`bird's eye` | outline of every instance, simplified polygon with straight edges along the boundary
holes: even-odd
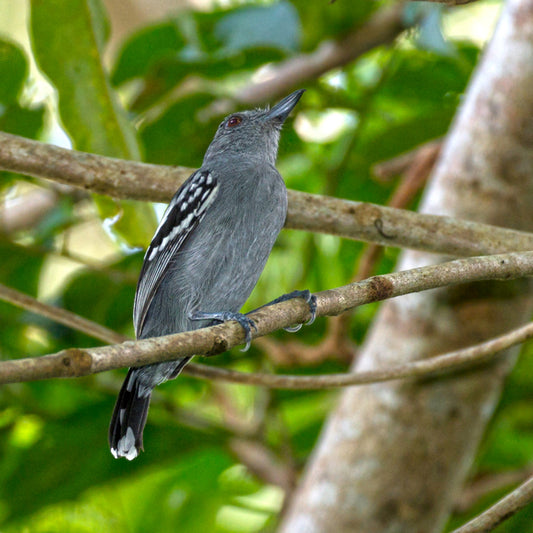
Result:
[[[227,122],[228,127],[234,127],[238,125],[242,122],[242,117],[241,117],[237,115],[230,117]]]

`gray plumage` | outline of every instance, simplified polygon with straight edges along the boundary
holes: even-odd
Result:
[[[137,338],[141,339],[196,329],[210,325],[215,321],[230,318],[241,309],[256,284],[286,218],[287,196],[285,184],[275,167],[280,131],[283,123],[302,95],[302,89],[291,94],[270,110],[253,110],[230,115],[220,125],[205,155],[202,166],[179,189],[170,203],[146,253],[137,288],[134,306],[134,323]],[[161,363],[130,369],[119,394],[109,429],[109,443],[114,457],[135,458],[142,448],[142,437],[152,389],[161,383],[177,376],[190,358],[182,358],[172,362]],[[196,313],[208,313],[212,318],[206,320],[190,319]]]

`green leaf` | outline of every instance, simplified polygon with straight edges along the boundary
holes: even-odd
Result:
[[[111,80],[114,85],[119,85],[130,79],[146,75],[152,67],[164,58],[175,56],[185,43],[184,39],[180,34],[176,25],[172,20],[164,23],[149,27],[132,36],[124,46],[122,50],[117,63],[113,72]]]
[[[8,286],[22,291],[36,297],[40,274],[44,258],[43,256],[7,241],[0,240],[0,257],[2,257],[2,267],[0,271],[0,282]],[[27,324],[34,322],[29,313],[6,302],[0,301],[0,354],[2,358],[15,358],[29,355],[30,346],[25,334]]]
[[[31,108],[23,107],[19,101],[24,84],[28,75],[28,68],[26,56],[19,47],[8,41],[0,40],[0,97],[0,130],[30,138],[37,138],[42,129],[45,111],[44,105],[35,106]],[[10,187],[14,181],[21,179],[20,175],[8,172],[0,172],[0,190]]]
[[[222,41],[227,50],[241,50],[261,46],[284,49],[293,51],[299,48],[300,38],[300,25],[298,13],[294,7],[289,2],[279,2],[274,4],[263,6],[253,6],[240,9],[226,16],[218,22],[215,28],[215,36]]]
[[[132,308],[135,291],[135,285],[142,260],[142,254],[133,254],[125,257],[119,262],[109,265],[109,269],[105,271],[82,271],[71,277],[62,294],[61,307],[118,331],[128,334],[134,334],[131,330],[132,320]],[[77,332],[71,331],[64,341],[69,345],[82,346],[93,345],[102,343]]]
[[[31,29],[35,56],[39,66],[58,90],[60,114],[63,124],[77,149],[89,152],[128,159],[139,159],[140,155],[135,132],[111,87],[102,62],[102,54],[107,28],[99,0],[31,0]],[[155,217],[151,206],[137,202],[126,201],[116,205],[95,196],[95,201],[103,218],[119,215],[119,219],[112,229],[131,246],[146,246],[150,240],[155,224]]]
[[[209,54],[205,53],[196,54],[192,57],[184,57],[177,55],[170,57],[166,57],[155,63],[146,76],[143,89],[136,98],[131,107],[132,111],[141,112],[159,100],[192,73],[197,76],[203,76],[209,79],[222,79],[232,76],[241,71],[252,71],[267,63],[281,60],[285,55],[281,50],[269,48],[252,48],[254,49],[236,51],[232,50],[225,52]]]
[[[381,8],[382,2],[350,2],[346,1],[326,2],[310,2],[306,0],[291,0],[298,11],[302,26],[306,31],[303,36],[303,49],[308,50],[314,48],[322,41],[328,38],[337,39],[363,25],[375,10]]]
[[[102,61],[102,48],[105,31],[97,0],[31,0],[31,26],[34,52],[39,65],[57,89],[59,94],[59,108],[62,121],[77,149],[110,156],[126,158],[139,159],[139,152],[133,128],[128,123],[114,92],[109,85]]]
[[[297,48],[300,37],[300,26],[297,12],[286,1],[269,6],[258,6],[228,10],[220,10],[210,13],[186,13],[175,19],[152,26],[136,34],[124,45],[112,75],[112,83],[119,85],[133,78],[143,78],[142,88],[130,107],[134,112],[141,112],[159,100],[190,75],[212,78],[228,78],[241,71],[251,71],[269,62],[278,61],[286,56],[288,52]]]
[[[0,130],[30,138],[36,138],[42,128],[45,109],[42,105],[29,108],[21,106],[19,99],[28,74],[28,67],[26,57],[20,48],[11,42],[0,40],[0,96]]]
[[[0,102],[4,104],[9,103],[16,102],[18,98],[24,82],[27,76],[28,70],[26,59],[23,52],[16,45],[4,40],[0,40],[0,75],[2,81],[0,85]]]
[[[219,117],[213,118],[207,123],[200,122],[195,116],[197,111],[206,106],[213,100],[212,96],[205,94],[197,93],[190,96],[185,97],[171,106],[161,118],[152,124],[148,124],[141,129],[141,137],[144,142],[148,160],[155,163],[166,164],[181,164],[186,166],[197,167],[201,164],[207,146],[215,132],[219,121]]]
[[[423,105],[440,106],[450,101],[450,95],[460,95],[464,90],[477,60],[478,50],[471,46],[462,46],[457,48],[457,57],[443,56],[420,50],[405,50],[395,55],[392,71],[385,82],[381,86],[377,95],[381,99],[386,99],[395,106],[399,107],[401,103],[407,104],[416,103],[417,110]]]
[[[25,108],[16,103],[14,103],[3,108],[0,105],[0,130],[6,132],[30,138],[36,138],[41,130],[43,125],[45,111],[45,107],[42,105],[32,109]]]

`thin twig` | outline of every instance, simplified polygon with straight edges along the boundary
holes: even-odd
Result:
[[[533,469],[530,464],[525,468],[514,470],[483,474],[472,480],[468,486],[466,486],[455,502],[453,509],[455,513],[465,513],[475,505],[483,498],[490,494],[524,482],[533,475]]]
[[[244,342],[244,334],[237,322],[228,322],[217,326],[161,337],[96,348],[69,349],[42,357],[0,361],[0,384],[58,377],[77,377],[123,367],[145,365],[191,355],[215,355]],[[533,275],[533,251],[470,258],[373,277],[361,282],[317,293],[317,316],[337,315],[356,306],[419,291],[482,280],[509,280]],[[505,335],[466,350],[461,350],[444,356],[383,370],[354,374],[304,377],[260,374],[247,374],[200,365],[188,366],[188,373],[194,376],[269,387],[310,389],[352,385],[419,376],[460,365],[481,361],[497,352],[528,339],[533,333],[533,325],[529,325]],[[292,324],[303,323],[309,319],[308,305],[300,298],[263,308],[250,315],[257,327],[253,337],[265,335]]]
[[[433,152],[435,159],[439,154],[443,143],[443,139],[437,139],[425,143],[407,152],[401,154],[391,159],[376,163],[372,168],[373,175],[381,182],[385,182],[389,181],[394,177],[402,174],[408,171],[415,164],[422,154],[427,155],[428,151]]]
[[[511,492],[488,509],[466,524],[453,531],[452,533],[486,533],[494,530],[500,524],[515,514],[533,501],[533,477],[530,477],[527,481]]]
[[[289,210],[285,228],[336,235],[341,237],[392,246],[410,248],[456,256],[468,256],[526,250],[533,250],[533,234],[472,222],[459,220],[448,217],[423,214],[371,204],[345,200],[289,190]],[[154,165],[116,159],[64,149],[5,133],[0,132],[0,170],[7,170],[60,182],[114,197],[152,201],[167,202],[193,169]]]
[[[247,466],[249,470],[265,482],[279,486],[285,491],[291,490],[294,485],[294,473],[285,466],[273,453],[269,448],[262,443],[248,439],[236,438],[229,441],[229,447],[241,463]]]
[[[67,310],[42,303],[28,295],[0,283],[0,300],[8,302],[16,306],[35,313],[42,316],[88,335],[102,341],[113,344],[118,344],[131,339],[99,324]]]

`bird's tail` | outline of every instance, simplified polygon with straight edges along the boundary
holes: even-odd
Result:
[[[115,458],[124,457],[130,460],[134,459],[143,448],[143,432],[148,412],[152,389],[145,386],[138,380],[140,368],[130,368],[126,378],[119,393],[112,416],[109,429],[109,443],[111,452]]]
[[[172,362],[149,365],[144,367],[130,368],[118,396],[111,419],[108,437],[111,452],[115,458],[124,457],[132,461],[143,448],[143,432],[146,422],[153,387],[165,381],[176,378],[192,357],[184,357]],[[165,367],[166,371],[156,377],[148,373],[147,369],[156,370]]]

